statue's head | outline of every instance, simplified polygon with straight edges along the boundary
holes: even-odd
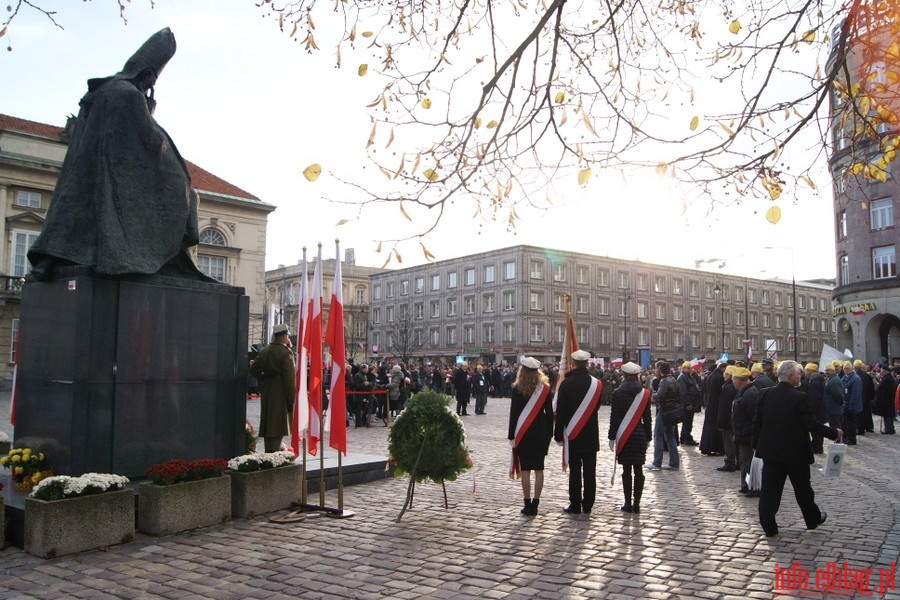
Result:
[[[169,28],[164,28],[149,38],[128,60],[118,75],[120,77],[132,80],[143,92],[152,87],[167,63],[175,53],[176,45],[174,35]]]

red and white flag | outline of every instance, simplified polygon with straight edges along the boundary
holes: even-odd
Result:
[[[562,381],[566,372],[572,369],[573,365],[571,354],[579,349],[573,319],[570,312],[566,311],[566,323],[563,340],[562,351],[559,366],[558,376],[556,380],[556,390],[554,390],[554,395],[552,404],[553,412],[556,413],[557,403],[557,394],[559,385]]]
[[[347,450],[346,435],[346,418],[347,414],[345,382],[346,376],[346,354],[344,330],[341,262],[339,244],[336,240],[336,249],[335,270],[325,340],[329,347],[331,359],[330,395],[329,406],[329,446],[346,456]]]
[[[308,438],[308,452],[312,455],[316,455],[318,450],[318,444],[321,437],[323,363],[322,340],[322,284],[321,261],[321,245],[319,245],[317,261],[315,267],[312,285],[309,291],[308,320],[304,342],[309,362],[308,404],[309,408]]]
[[[308,435],[309,421],[308,370],[308,351],[305,343],[309,311],[308,271],[306,255],[306,248],[303,247],[303,276],[301,282],[301,296],[298,308],[299,312],[297,336],[298,346],[297,374],[295,380],[296,395],[291,428],[291,446],[295,456],[300,456],[300,439],[306,439]]]

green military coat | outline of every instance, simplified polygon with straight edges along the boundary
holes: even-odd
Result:
[[[261,384],[261,405],[258,435],[262,437],[282,437],[290,434],[289,423],[295,397],[295,365],[293,355],[288,347],[278,342],[273,342],[261,350],[250,368],[250,372]]]

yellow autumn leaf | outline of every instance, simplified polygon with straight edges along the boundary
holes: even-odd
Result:
[[[690,129],[691,131],[695,131],[699,125],[699,117],[697,116],[693,116],[690,122]]]
[[[423,172],[423,176],[430,181],[437,181],[440,177],[437,171],[433,169],[427,169]]]
[[[668,167],[667,163],[661,162],[657,165],[656,171],[658,175],[665,175],[668,169]]]
[[[478,129],[481,125],[481,119],[480,117],[476,117],[474,121],[474,128]]]
[[[347,223],[349,221],[346,219],[340,219],[336,224],[336,226],[341,226]]]
[[[736,19],[729,24],[728,29],[730,33],[734,34],[738,34],[740,31],[741,27],[741,23]]]
[[[771,206],[766,212],[765,216],[767,221],[773,224],[777,224],[780,220],[781,216],[781,209],[777,206]]]
[[[311,164],[303,171],[303,175],[308,181],[313,182],[317,180],[321,174],[322,170],[320,164]]]
[[[364,31],[361,35],[366,38],[372,37],[373,33],[374,32],[368,31]]]
[[[430,109],[432,102],[430,98],[426,97],[421,102],[421,106],[425,109]]]
[[[491,120],[487,125],[486,127],[490,129],[495,128],[498,126],[498,122],[495,120]]]
[[[806,43],[811,43],[815,41],[816,37],[816,30],[809,30],[804,33],[802,37],[802,41]]]
[[[591,170],[589,167],[580,171],[578,175],[578,183],[583,186],[587,183],[591,176]]]
[[[368,65],[364,63],[359,65],[358,70],[358,75],[361,76],[365,76],[367,72],[368,66]]]
[[[565,99],[565,93],[562,91],[558,91],[555,97],[555,101],[558,105],[559,104],[563,103]]]

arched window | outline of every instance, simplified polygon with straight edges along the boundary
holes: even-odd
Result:
[[[227,246],[224,235],[218,230],[214,228],[207,228],[200,232],[199,241],[202,244],[217,246]]]

